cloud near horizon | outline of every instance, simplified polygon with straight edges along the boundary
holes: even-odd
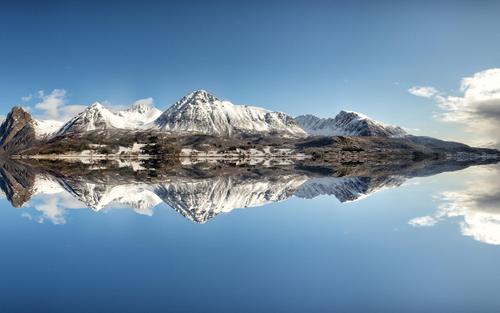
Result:
[[[148,97],[148,98],[139,99],[132,103],[132,106],[141,105],[151,106],[154,105],[154,99],[152,97]]]
[[[500,191],[497,186],[500,179],[500,166],[496,165],[493,169],[488,166],[468,169],[475,172],[473,178],[467,181],[462,188],[438,193],[436,199],[441,202],[434,214],[425,216],[417,217],[409,221],[408,224],[414,227],[432,227],[439,223],[448,219],[454,219],[459,221],[460,230],[462,235],[471,237],[480,242],[495,245],[500,245]]]
[[[68,92],[64,89],[55,89],[48,93],[42,90],[38,91],[35,96],[30,95],[20,98],[25,102],[30,101],[33,97],[39,100],[34,106],[35,110],[34,114],[41,119],[55,120],[65,122],[69,120],[73,117],[87,108],[87,105],[77,104],[68,104]],[[115,105],[108,101],[101,101],[104,106],[112,111],[117,111],[127,109],[131,105]],[[132,103],[132,105],[138,105],[143,104],[151,106],[154,105],[154,100],[151,96],[147,98],[139,99]]]
[[[62,121],[67,121],[76,114],[84,110],[86,106],[85,105],[71,104],[67,104],[67,91],[63,89],[54,89],[53,91],[47,94],[45,91],[41,90],[37,92],[37,99],[40,101],[35,104],[35,109],[40,112],[43,119],[57,120]]]
[[[478,72],[469,77],[462,78],[460,85],[460,95],[448,95],[440,93],[432,87],[413,87],[408,90],[411,94],[422,97],[432,98],[441,110],[435,117],[445,122],[458,123],[464,125],[467,132],[478,134],[483,143],[489,143],[494,142],[495,146],[500,146],[500,68],[494,68]],[[434,94],[429,88],[435,90]]]

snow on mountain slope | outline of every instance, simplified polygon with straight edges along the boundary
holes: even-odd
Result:
[[[156,127],[162,130],[196,133],[223,136],[231,136],[237,134],[263,134],[268,135],[272,134],[290,137],[303,137],[307,135],[296,123],[294,119],[283,113],[279,112],[273,112],[260,108],[243,105],[235,105],[228,101],[222,101],[203,90],[190,93],[172,106],[159,117],[155,122]]]
[[[127,184],[115,186],[107,190],[102,195],[99,200],[94,206],[95,209],[99,210],[113,203],[115,203],[133,208],[136,213],[151,216],[152,214],[152,208],[163,201],[154,193],[150,190],[149,186],[140,184],[141,185],[133,184]]]
[[[60,181],[66,190],[95,211],[99,211],[106,207],[109,207],[116,203],[121,207],[125,206],[131,208],[137,213],[145,215],[152,215],[152,208],[162,202],[160,198],[155,194],[147,184],[133,184],[135,183],[125,184],[109,185],[105,183],[99,184],[91,182],[76,180],[65,179]]]
[[[203,223],[220,213],[226,213],[231,211],[236,208],[242,208],[260,206],[272,202],[284,200],[290,197],[295,191],[300,186],[308,179],[305,175],[297,174],[279,176],[254,178],[223,176],[204,179],[175,178],[168,182],[162,183],[155,188],[155,193],[165,202],[175,210],[187,218],[198,223]]]
[[[99,103],[97,101],[66,123],[58,132],[59,135],[67,133],[82,132],[104,129],[111,129],[115,128],[122,129],[126,129],[135,128],[135,124],[130,124],[126,122],[126,120],[107,109]]]
[[[407,135],[405,131],[401,127],[383,124],[383,123],[376,121],[362,114],[350,111],[346,111],[342,110],[335,118],[320,118],[313,115],[302,115],[295,118],[295,120],[299,126],[303,128],[306,132],[312,135],[321,135],[330,136],[334,135],[353,136],[369,136],[392,137],[401,137]]]
[[[311,178],[296,190],[294,196],[301,198],[311,199],[321,195],[334,195],[341,203],[348,202],[357,201],[383,189],[397,187],[403,184],[406,179],[404,177],[396,176],[390,176],[386,177],[325,177]]]
[[[115,113],[108,109],[98,102],[96,102],[87,108],[68,122],[59,130],[58,135],[73,132],[82,132],[95,130],[116,129],[135,130],[144,128],[146,124],[149,124],[162,114],[162,112],[149,104],[141,103],[136,104],[126,110]]]
[[[33,195],[44,194],[54,194],[62,192],[65,192],[65,190],[53,176],[47,175],[37,174],[35,178],[35,181],[33,187]]]
[[[53,120],[37,120],[35,119],[33,124],[35,131],[35,135],[37,139],[42,139],[47,138],[52,136],[50,135],[56,134],[59,130],[64,124],[64,122]]]
[[[138,127],[152,122],[158,118],[163,112],[159,110],[150,104],[143,101],[142,102],[138,102],[131,106],[129,109],[117,112],[117,115],[121,117],[131,125],[135,125]]]
[[[64,125],[54,121],[35,121],[36,138],[45,138],[54,134],[58,135],[96,130],[118,129],[131,130],[159,130],[172,132],[205,134],[217,136],[230,136],[242,134],[249,134],[272,135],[286,137],[305,137],[309,134],[314,135],[376,136],[389,137],[401,137],[407,134],[402,128],[381,123],[355,112],[342,111],[334,118],[321,118],[311,115],[303,115],[294,119],[284,113],[271,111],[261,108],[243,105],[235,105],[228,101],[223,101],[203,90],[198,90],[187,95],[173,105],[163,113],[151,105],[152,101],[139,101],[127,110],[120,111],[115,113],[96,102],[87,108]]]

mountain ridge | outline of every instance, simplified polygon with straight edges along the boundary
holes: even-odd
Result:
[[[352,111],[342,110],[333,118],[321,118],[311,114],[297,116],[295,120],[309,135],[339,136],[370,136],[393,137],[403,137],[408,134],[399,126],[388,125],[370,118],[368,116]]]
[[[244,105],[235,105],[228,101],[223,101],[203,90],[199,90],[188,94],[165,111],[155,122],[157,128],[161,130],[224,136],[231,136],[239,133],[248,134],[274,134],[292,137],[305,137],[306,133],[295,123],[294,119],[284,113],[271,111],[261,108]]]
[[[473,148],[463,144],[448,142],[433,138],[413,136],[406,133],[401,127],[384,124],[359,113],[343,110],[333,118],[322,119],[310,114],[293,118],[287,114],[245,105],[235,105],[228,101],[224,101],[203,90],[197,90],[186,95],[163,112],[151,105],[151,101],[141,101],[124,110],[115,112],[96,102],[91,105],[56,130],[60,124],[56,122],[36,120],[25,109],[14,107],[0,127],[0,151],[7,154],[48,155],[68,154],[73,156],[106,155],[110,156],[147,154],[151,156],[172,157],[200,155],[219,157],[265,156],[278,157],[282,155],[330,159],[347,158],[352,160],[356,157],[373,160],[374,155],[383,158],[398,156],[409,158],[458,157],[463,159],[490,156],[498,158],[500,154],[498,150]],[[369,138],[369,140],[348,140],[342,138]]]

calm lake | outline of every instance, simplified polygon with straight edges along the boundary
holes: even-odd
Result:
[[[59,177],[37,179],[30,195],[19,200],[20,190],[12,188],[19,179],[16,174],[2,173],[2,199],[0,203],[0,312],[368,312],[499,312],[500,299],[497,295],[500,276],[500,164],[472,166],[464,169],[414,177],[393,176],[373,179],[366,177],[342,178],[304,177],[303,173],[285,173],[279,176],[199,176],[194,180],[171,177],[157,184],[132,182],[105,188],[110,179],[102,175],[102,185],[81,181],[66,181]]]

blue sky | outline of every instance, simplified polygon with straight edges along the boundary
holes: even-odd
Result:
[[[459,90],[461,79],[489,69],[500,67],[500,2],[476,1],[391,2],[335,1],[272,2],[268,1],[190,2],[159,3],[146,1],[130,2],[72,2],[68,1],[2,2],[0,6],[0,114],[5,115],[13,105],[20,104],[32,107],[40,100],[35,97],[25,103],[20,99],[43,89],[46,95],[55,89],[65,89],[67,103],[88,105],[94,101],[107,101],[114,104],[127,104],[142,98],[152,97],[159,108],[165,108],[191,90],[205,89],[224,99],[286,112],[292,115],[311,113],[321,116],[333,116],[341,109],[355,110],[385,122],[422,130],[418,134],[469,141],[477,136],[464,121],[449,123],[436,116],[444,109],[434,97],[416,97],[407,91],[414,86],[433,86],[446,98],[452,96],[467,97]],[[495,74],[490,80],[499,81]]]

